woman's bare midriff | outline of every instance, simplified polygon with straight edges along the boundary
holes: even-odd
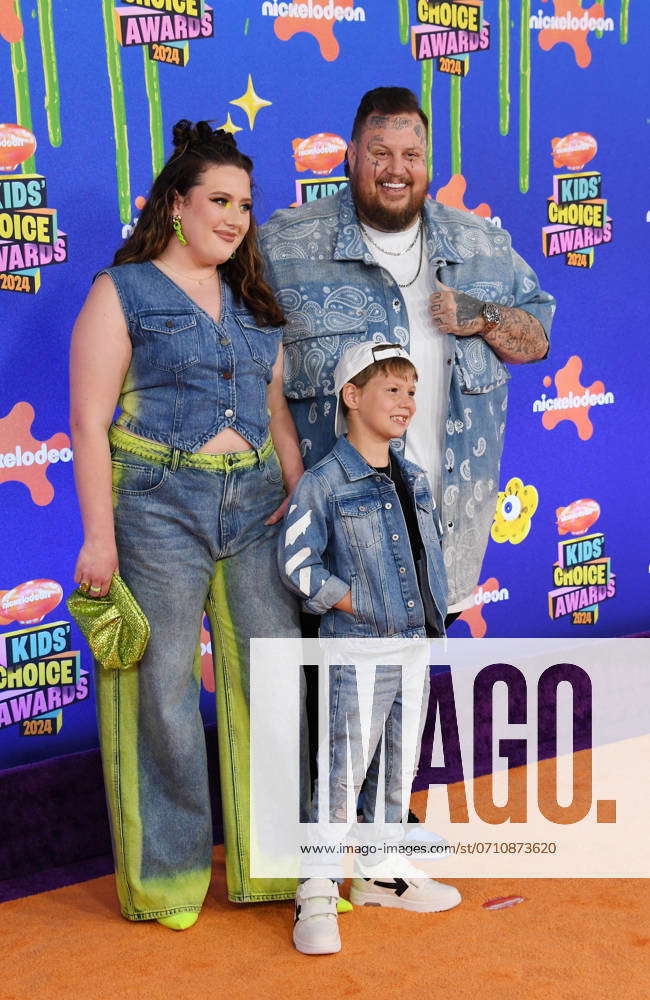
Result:
[[[228,428],[216,435],[200,448],[197,453],[206,454],[223,454],[251,450],[253,446],[243,437],[237,432]],[[123,427],[119,427],[121,431],[141,440],[148,441],[150,440]]]

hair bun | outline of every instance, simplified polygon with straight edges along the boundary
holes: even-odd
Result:
[[[237,149],[237,144],[232,134],[222,129],[213,130],[208,121],[198,121],[195,125],[187,119],[181,119],[173,127],[173,144],[176,150],[182,147],[188,148],[194,145],[214,144],[215,143]]]
[[[197,140],[201,142],[208,142],[212,140],[213,136],[213,131],[210,125],[207,121],[197,121],[194,131]]]
[[[177,148],[190,142],[193,137],[193,129],[192,122],[186,119],[181,119],[173,127],[172,137],[174,147]]]

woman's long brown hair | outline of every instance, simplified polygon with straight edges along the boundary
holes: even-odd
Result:
[[[114,256],[113,265],[150,260],[160,255],[169,242],[174,199],[177,194],[183,197],[198,183],[201,175],[208,167],[225,165],[238,167],[251,176],[253,167],[252,160],[239,150],[232,135],[222,130],[214,131],[207,122],[201,121],[194,126],[188,120],[181,120],[173,128],[173,138],[175,150],[154,182],[133,232]],[[255,221],[251,213],[250,226],[234,257],[221,265],[221,272],[233,292],[236,302],[244,304],[262,327],[284,325],[286,320],[263,276],[263,261],[257,246]]]

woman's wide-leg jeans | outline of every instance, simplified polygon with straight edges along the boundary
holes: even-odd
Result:
[[[216,680],[219,753],[228,897],[237,902],[291,898],[295,881],[249,877],[249,638],[254,637],[299,637],[297,604],[279,581],[275,561],[277,527],[263,524],[283,499],[281,472],[273,450],[215,457],[174,452],[172,461],[164,463],[148,443],[138,441],[126,451],[116,446],[112,437],[114,509],[120,573],[151,623],[151,637],[141,664],[125,671],[95,670],[101,746],[114,849],[118,895],[123,915],[130,920],[144,920],[202,908],[211,875],[212,833],[205,743],[199,706],[200,664],[196,652],[204,608],[211,623]]]

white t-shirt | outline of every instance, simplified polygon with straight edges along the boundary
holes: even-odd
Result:
[[[433,496],[440,512],[441,500],[443,451],[454,345],[454,338],[439,331],[433,322],[429,308],[429,298],[435,287],[434,275],[428,261],[424,244],[422,264],[417,280],[401,290],[407,310],[410,337],[409,353],[418,373],[416,396],[416,412],[407,431],[405,443],[405,456],[423,469],[428,474]],[[413,279],[417,271],[420,257],[420,238],[416,239],[412,248],[399,256],[393,255],[409,246],[415,236],[419,223],[417,219],[409,229],[396,233],[388,233],[377,230],[364,223],[363,229],[368,233],[373,242],[366,241],[366,246],[378,264],[384,268],[401,287]],[[457,613],[474,604],[471,596],[448,609],[448,613]]]
[[[425,470],[429,478],[433,495],[440,511],[441,503],[442,463],[451,369],[448,363],[452,356],[454,342],[452,337],[439,332],[432,320],[429,308],[429,298],[435,287],[434,278],[426,254],[426,244],[422,248],[423,258],[419,276],[410,286],[401,288],[407,311],[410,334],[409,352],[418,373],[416,396],[416,412],[407,431],[405,442],[405,456]],[[397,284],[404,285],[416,275],[420,257],[420,238],[416,239],[412,248],[398,257],[383,251],[388,250],[394,253],[409,246],[418,229],[419,219],[409,229],[396,233],[381,232],[364,223],[363,228],[375,243],[366,242],[368,249],[378,264],[390,273]]]

